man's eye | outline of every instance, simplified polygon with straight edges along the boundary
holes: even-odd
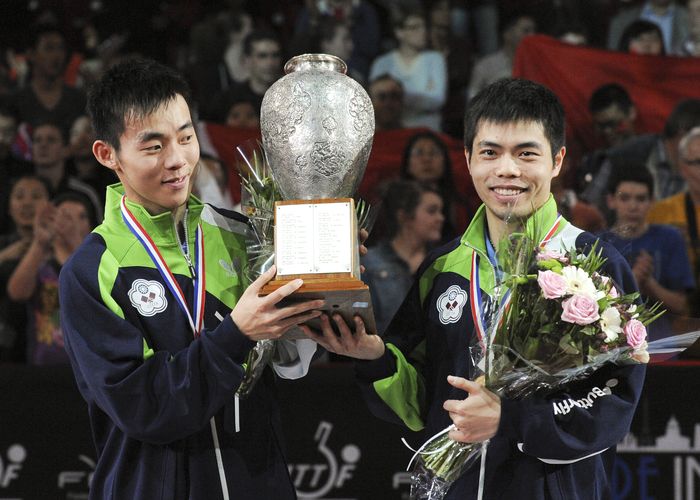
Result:
[[[146,151],[153,152],[158,151],[161,149],[161,145],[154,145],[146,148],[145,149]]]

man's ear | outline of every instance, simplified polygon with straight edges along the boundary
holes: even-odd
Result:
[[[466,162],[469,173],[470,171],[470,154],[469,150],[465,147],[464,152]]]
[[[566,148],[562,146],[560,150],[555,154],[553,159],[554,161],[553,173],[552,177],[555,177],[559,175],[561,171],[566,153]]]
[[[98,162],[110,169],[116,172],[118,169],[118,165],[116,153],[113,146],[102,140],[96,140],[93,144],[92,151]]]

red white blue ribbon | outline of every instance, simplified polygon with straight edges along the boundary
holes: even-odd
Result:
[[[487,330],[482,309],[482,290],[480,286],[480,278],[479,265],[480,255],[474,250],[472,256],[470,277],[471,305],[471,310],[473,321],[477,336],[481,345],[484,346],[483,342],[487,335]],[[543,249],[546,245],[556,233],[563,217],[559,214],[551,227],[539,244]],[[506,307],[510,297],[510,289],[504,295],[498,310],[502,311]]]
[[[204,244],[201,224],[198,225],[195,237],[195,264],[193,280],[194,284],[194,319],[184,294],[172,272],[162,256],[157,246],[126,205],[126,197],[122,196],[120,205],[124,222],[144,248],[154,263],[180,307],[185,313],[195,338],[199,336],[203,327],[204,309],[206,295],[204,253]]]

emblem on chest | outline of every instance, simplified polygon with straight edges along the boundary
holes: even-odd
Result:
[[[441,323],[447,325],[447,324],[456,323],[461,318],[464,306],[467,302],[468,296],[467,292],[457,285],[451,285],[444,293],[439,296],[436,302],[436,306],[439,314],[439,319]]]
[[[165,296],[165,290],[162,284],[156,281],[150,281],[142,279],[138,279],[133,282],[128,294],[131,303],[141,315],[149,317],[164,311],[167,307],[167,300]]]

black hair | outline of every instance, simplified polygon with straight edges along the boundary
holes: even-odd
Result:
[[[8,192],[10,196],[14,188],[20,181],[28,179],[35,180],[42,184],[46,190],[47,195],[47,199],[50,199],[52,191],[51,185],[48,180],[35,174],[36,173],[27,173],[21,174],[10,179],[9,182],[10,188]]]
[[[630,23],[624,30],[621,36],[618,46],[618,50],[624,52],[629,52],[629,47],[632,40],[645,33],[654,32],[658,35],[661,41],[661,55],[665,55],[665,49],[663,41],[664,40],[662,32],[660,28],[657,24],[650,21],[639,19]]]
[[[92,229],[96,227],[98,222],[94,205],[85,194],[73,190],[69,191],[64,191],[59,193],[51,200],[54,206],[58,207],[61,204],[65,202],[73,202],[81,204],[85,208],[90,224],[90,228]]]
[[[682,100],[678,102],[667,119],[664,126],[663,134],[665,138],[676,138],[688,132],[694,128],[700,125],[700,99],[695,99],[691,98]]]
[[[439,148],[443,161],[443,175],[437,184],[441,191],[450,191],[454,190],[454,185],[452,175],[452,167],[451,160],[447,146],[443,140],[436,134],[430,131],[421,131],[411,136],[403,150],[402,160],[400,168],[400,177],[406,179],[415,180],[409,170],[409,166],[411,155],[413,148],[418,141],[424,139],[429,139]]]
[[[548,88],[540,84],[524,79],[504,78],[488,86],[479,92],[467,105],[464,121],[464,145],[471,156],[473,144],[477,129],[481,123],[486,121],[499,124],[505,123],[530,122],[540,123],[543,127],[545,136],[550,143],[553,157],[565,145],[565,125],[564,110],[557,96]]]
[[[396,83],[403,89],[403,85],[401,81],[389,73],[388,72],[384,72],[370,80],[367,85],[368,90],[374,83],[382,81],[392,81]]]
[[[119,139],[126,127],[127,122],[133,119],[141,119],[151,114],[161,106],[181,95],[190,107],[190,88],[185,79],[173,69],[150,59],[130,58],[112,67],[93,85],[88,94],[87,110],[91,119],[96,139],[107,142],[118,151],[120,147]]]
[[[44,119],[32,124],[31,130],[32,142],[37,129],[44,126],[48,126],[56,128],[59,132],[61,137],[62,143],[65,147],[69,141],[69,134],[65,127],[57,122],[49,119]]]
[[[384,231],[385,238],[389,241],[395,237],[399,232],[401,228],[399,217],[399,213],[401,212],[410,217],[414,215],[424,193],[434,193],[442,198],[444,196],[434,186],[423,184],[413,180],[403,179],[400,179],[389,182],[385,187],[382,196],[381,207],[383,215]]]
[[[653,196],[654,190],[654,178],[644,163],[640,162],[631,162],[615,168],[612,172],[607,185],[607,190],[609,194],[614,194],[617,190],[620,184],[624,182],[632,182],[645,185],[648,189],[649,197]]]
[[[398,6],[392,9],[390,18],[392,29],[396,30],[404,27],[406,20],[410,17],[419,17],[425,21],[427,27],[427,16],[425,11],[420,4],[413,4],[409,3],[408,5],[404,5]]]
[[[243,41],[243,52],[245,56],[251,56],[253,48],[253,44],[262,41],[270,40],[278,44],[281,50],[281,44],[277,35],[273,31],[266,29],[261,29],[253,31],[246,36]]]
[[[616,104],[623,112],[628,113],[634,105],[628,93],[624,87],[617,83],[608,83],[597,88],[592,94],[588,102],[589,112],[594,113],[602,111]]]
[[[429,131],[421,131],[410,137],[403,151],[402,162],[400,168],[400,175],[401,179],[415,180],[409,170],[409,162],[413,148],[418,141],[424,139],[429,139],[437,146],[440,151],[443,161],[443,175],[433,184],[443,199],[443,213],[445,216],[445,221],[443,225],[443,239],[446,240],[453,236],[454,230],[454,226],[452,214],[452,204],[460,199],[460,197],[454,183],[451,158],[446,144],[436,133]]]
[[[65,45],[66,41],[66,38],[59,25],[53,22],[45,21],[33,25],[28,38],[28,49],[36,49],[41,38],[46,35],[51,34],[57,34],[61,36]]]

